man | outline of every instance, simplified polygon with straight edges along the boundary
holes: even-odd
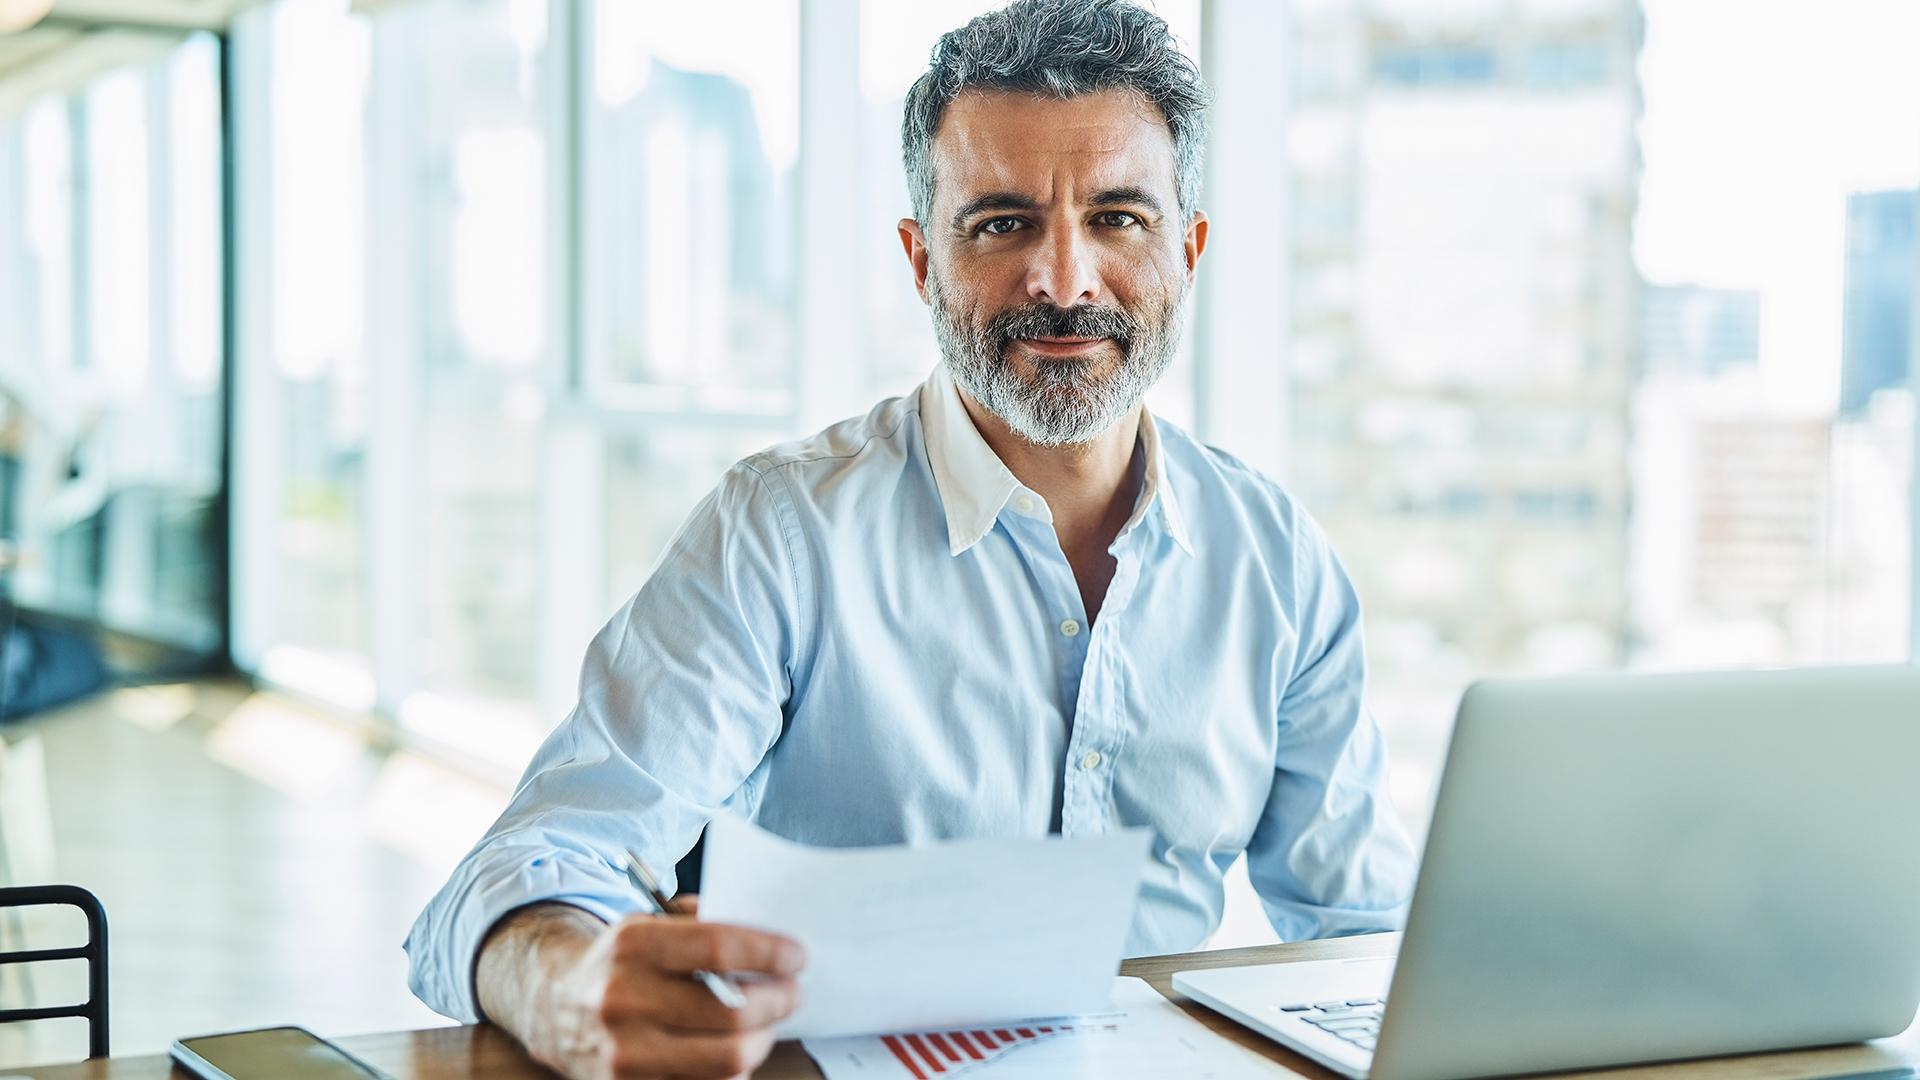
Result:
[[[498,1021],[542,1060],[576,1077],[744,1074],[768,1052],[771,1026],[795,1006],[801,946],[767,933],[651,914],[619,870],[622,848],[671,868],[716,814],[738,814],[797,841],[843,845],[1151,827],[1155,838],[1128,949],[1136,955],[1196,948],[1219,921],[1224,871],[1244,852],[1272,923],[1288,939],[1393,928],[1403,916],[1412,856],[1385,800],[1382,738],[1362,705],[1364,670],[1357,599],[1319,530],[1274,483],[1147,414],[1140,400],[1169,363],[1209,226],[1196,202],[1205,90],[1158,17],[1117,0],[1021,0],[944,36],[908,98],[902,139],[914,213],[898,229],[945,361],[918,392],[739,464],[692,514],[652,577],[596,638],[585,661],[579,706],[539,751],[510,806],[420,918],[409,940],[415,990],[444,1014]],[[745,1007],[731,1012],[686,976],[698,968],[751,972]]]

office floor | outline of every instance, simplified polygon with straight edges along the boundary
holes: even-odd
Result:
[[[109,914],[113,1050],[122,1054],[162,1050],[177,1035],[290,1022],[333,1035],[426,1025],[439,1019],[409,994],[400,944],[413,916],[504,802],[506,793],[408,754],[381,748],[289,702],[226,681],[123,690],[7,729],[0,769],[0,833],[6,857],[0,868],[13,882],[58,880],[86,885],[103,899]],[[84,1057],[84,1024],[62,1021],[0,1028],[0,1068]],[[0,981],[0,1000],[31,992],[37,1003],[67,1003],[84,997],[84,966],[70,962],[37,968],[32,987]],[[41,941],[84,936],[84,925],[39,909],[23,929]]]

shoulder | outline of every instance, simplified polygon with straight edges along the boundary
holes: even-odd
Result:
[[[1170,482],[1190,519],[1209,533],[1243,534],[1235,538],[1278,553],[1319,555],[1327,550],[1326,536],[1307,509],[1278,481],[1226,451],[1199,441],[1179,426],[1155,417]]]
[[[779,535],[789,543],[798,525],[824,502],[824,497],[880,488],[869,480],[894,474],[913,458],[906,447],[918,444],[917,396],[885,399],[862,416],[846,419],[810,436],[773,445],[735,462],[684,520],[671,547],[713,547],[722,537],[754,532]]]
[[[777,444],[743,459],[736,468],[752,475],[768,485],[809,501],[846,482],[867,475],[895,473],[914,464],[919,443],[918,394],[912,394],[884,399],[863,415],[846,419],[810,436]]]

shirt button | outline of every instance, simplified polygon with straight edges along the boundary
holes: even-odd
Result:
[[[1022,495],[1016,499],[1015,505],[1017,510],[1024,514],[1031,514],[1035,509],[1035,501],[1030,497]]]
[[[1080,630],[1080,624],[1075,620],[1070,618],[1060,623],[1060,632],[1064,635],[1068,637],[1076,636]]]
[[[1080,764],[1083,769],[1090,770],[1095,768],[1102,762],[1102,755],[1097,751],[1090,751],[1081,758]]]

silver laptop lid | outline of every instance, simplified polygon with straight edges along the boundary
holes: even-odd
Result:
[[[1372,1074],[1376,1080],[1408,1080],[1558,1069],[1857,1040],[1901,1032],[1920,1008],[1920,667],[1482,681],[1462,701]]]

